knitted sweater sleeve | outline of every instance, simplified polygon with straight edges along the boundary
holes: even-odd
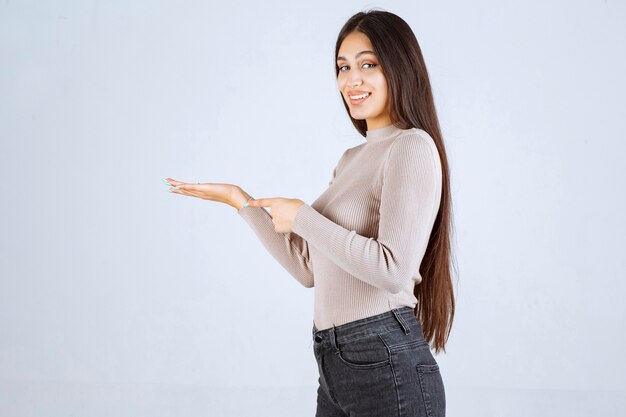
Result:
[[[276,233],[271,215],[262,207],[243,207],[237,212],[249,225],[253,230],[267,251],[298,281],[305,287],[310,288],[314,286],[314,275],[307,241],[295,233]],[[328,184],[332,184],[337,172],[337,168],[343,159],[346,153],[344,153],[333,170],[331,179]]]
[[[300,206],[295,217],[292,229],[338,266],[359,280],[394,294],[404,289],[417,270],[428,242],[438,207],[442,180],[439,156],[436,148],[420,135],[408,135],[395,139],[389,151],[385,165],[379,212],[378,238],[362,236],[333,222],[307,204]]]

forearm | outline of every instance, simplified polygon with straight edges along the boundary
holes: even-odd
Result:
[[[295,278],[304,286],[308,288],[313,287],[314,283],[312,268],[309,257],[308,245],[300,236],[290,233],[285,234],[276,232],[270,215],[263,207],[243,207],[244,203],[252,198],[249,194],[237,187],[233,192],[230,205],[234,207],[238,213],[250,226],[268,252]]]

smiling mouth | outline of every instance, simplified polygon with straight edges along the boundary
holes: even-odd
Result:
[[[353,104],[357,104],[362,102],[371,96],[371,92],[367,92],[369,93],[358,95],[353,95],[355,96],[349,95],[348,96],[349,98],[351,103]]]

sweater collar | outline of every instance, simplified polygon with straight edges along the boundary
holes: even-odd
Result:
[[[367,143],[376,143],[395,137],[400,133],[404,131],[392,124],[389,125],[366,131],[366,139]]]

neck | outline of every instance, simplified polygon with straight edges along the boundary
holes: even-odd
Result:
[[[366,131],[366,139],[368,143],[377,143],[395,137],[404,131],[390,123],[389,125],[372,129]]]

